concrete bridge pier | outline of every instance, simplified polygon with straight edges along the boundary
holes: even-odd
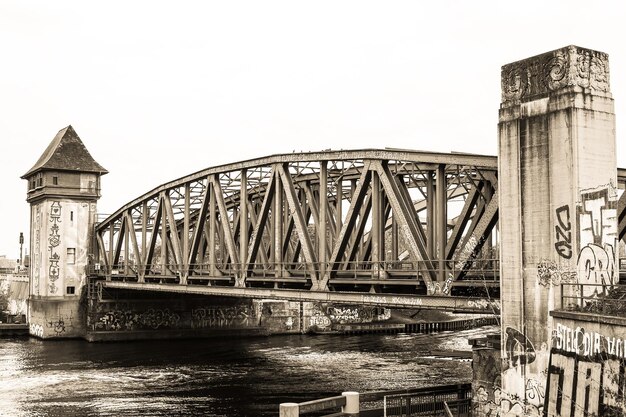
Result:
[[[617,246],[615,124],[613,101],[609,87],[608,54],[574,46],[564,48],[502,66],[502,101],[499,113],[499,191],[501,247],[502,359],[500,405],[502,415],[527,416],[542,415],[543,411],[553,326],[549,312],[561,307],[561,283],[579,283],[584,297],[606,290],[618,280]]]

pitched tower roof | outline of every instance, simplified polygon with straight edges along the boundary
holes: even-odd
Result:
[[[32,168],[20,178],[25,179],[38,171],[47,170],[57,170],[87,172],[95,173],[103,175],[109,172],[95,161],[71,125],[69,125],[59,131],[42,155]]]

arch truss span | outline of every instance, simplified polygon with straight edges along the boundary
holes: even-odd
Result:
[[[172,283],[195,285],[376,293],[401,293],[450,295],[454,286],[461,289],[477,277],[496,280],[499,267],[496,257],[498,206],[497,162],[495,157],[460,154],[444,154],[385,149],[277,155],[204,170],[161,186],[129,203],[97,225],[95,233],[99,271],[109,280]]]

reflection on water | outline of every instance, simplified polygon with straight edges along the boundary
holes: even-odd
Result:
[[[331,395],[347,390],[360,392],[453,383],[471,378],[471,363],[456,360],[425,358],[430,350],[470,350],[466,337],[487,332],[493,327],[454,333],[344,336],[330,335],[277,336],[264,338],[185,340],[90,344],[82,341],[52,341],[0,339],[0,416],[118,416],[122,415],[163,416],[177,415],[232,416],[277,416],[279,403],[289,401],[298,402]]]

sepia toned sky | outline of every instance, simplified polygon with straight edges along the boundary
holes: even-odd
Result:
[[[0,8],[0,255],[19,257],[18,232],[24,232],[28,244],[29,218],[25,181],[19,178],[34,164],[59,129],[71,124],[96,160],[111,173],[103,177],[99,212],[108,213],[160,184],[210,166],[272,154],[322,150],[394,147],[443,152],[458,151],[496,155],[496,149],[501,65],[572,44],[609,53],[617,125],[618,166],[626,168],[626,49],[622,40],[626,34],[626,5],[618,1],[369,1],[110,1],[106,2],[2,0]]]

